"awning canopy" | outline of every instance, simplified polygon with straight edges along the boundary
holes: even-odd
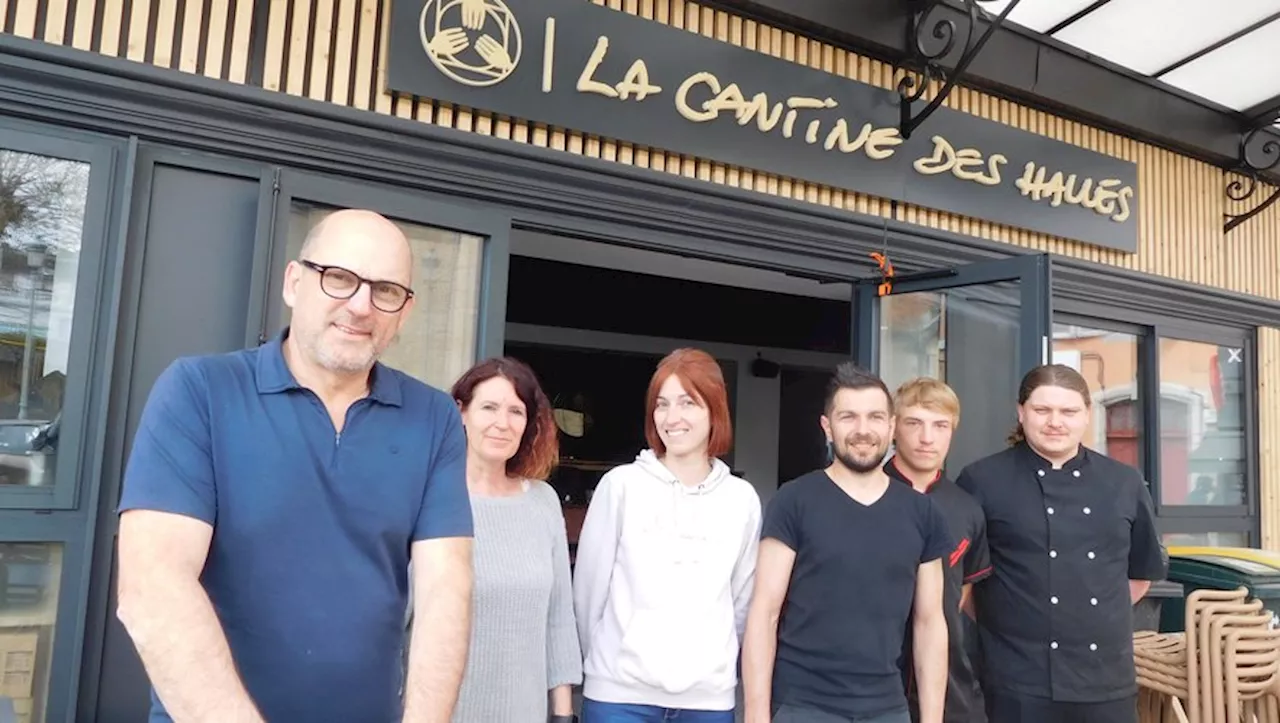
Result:
[[[1257,125],[1274,125],[1280,129],[1280,0],[1232,0],[1223,3],[1206,0],[1021,0],[1006,20],[1175,89],[1245,115]],[[980,7],[993,16],[1002,12],[1013,0],[980,0]]]

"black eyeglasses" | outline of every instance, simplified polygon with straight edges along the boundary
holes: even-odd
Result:
[[[345,300],[354,296],[363,283],[369,285],[371,291],[370,298],[373,306],[383,312],[392,313],[400,311],[414,294],[412,290],[398,283],[384,280],[373,280],[362,277],[350,270],[339,266],[323,265],[301,258],[298,263],[320,274],[320,285],[323,292],[333,298]]]

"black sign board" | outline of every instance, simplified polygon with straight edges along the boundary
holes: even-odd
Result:
[[[588,133],[1014,226],[1132,253],[1137,250],[1137,165],[942,106],[905,143],[896,129],[899,114],[897,93],[580,0],[393,0],[387,75],[389,89]]]

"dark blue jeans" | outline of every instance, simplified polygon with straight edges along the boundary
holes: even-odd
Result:
[[[678,723],[734,723],[734,710],[720,711],[673,709],[647,705],[607,703],[584,699],[582,710],[582,723],[663,723],[667,721]]]

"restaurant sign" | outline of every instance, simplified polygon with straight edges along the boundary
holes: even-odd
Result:
[[[1138,205],[1136,164],[942,106],[907,141],[898,133],[899,104],[897,93],[580,0],[393,0],[387,78],[389,89],[655,148],[859,192],[1134,253],[1137,248]]]

